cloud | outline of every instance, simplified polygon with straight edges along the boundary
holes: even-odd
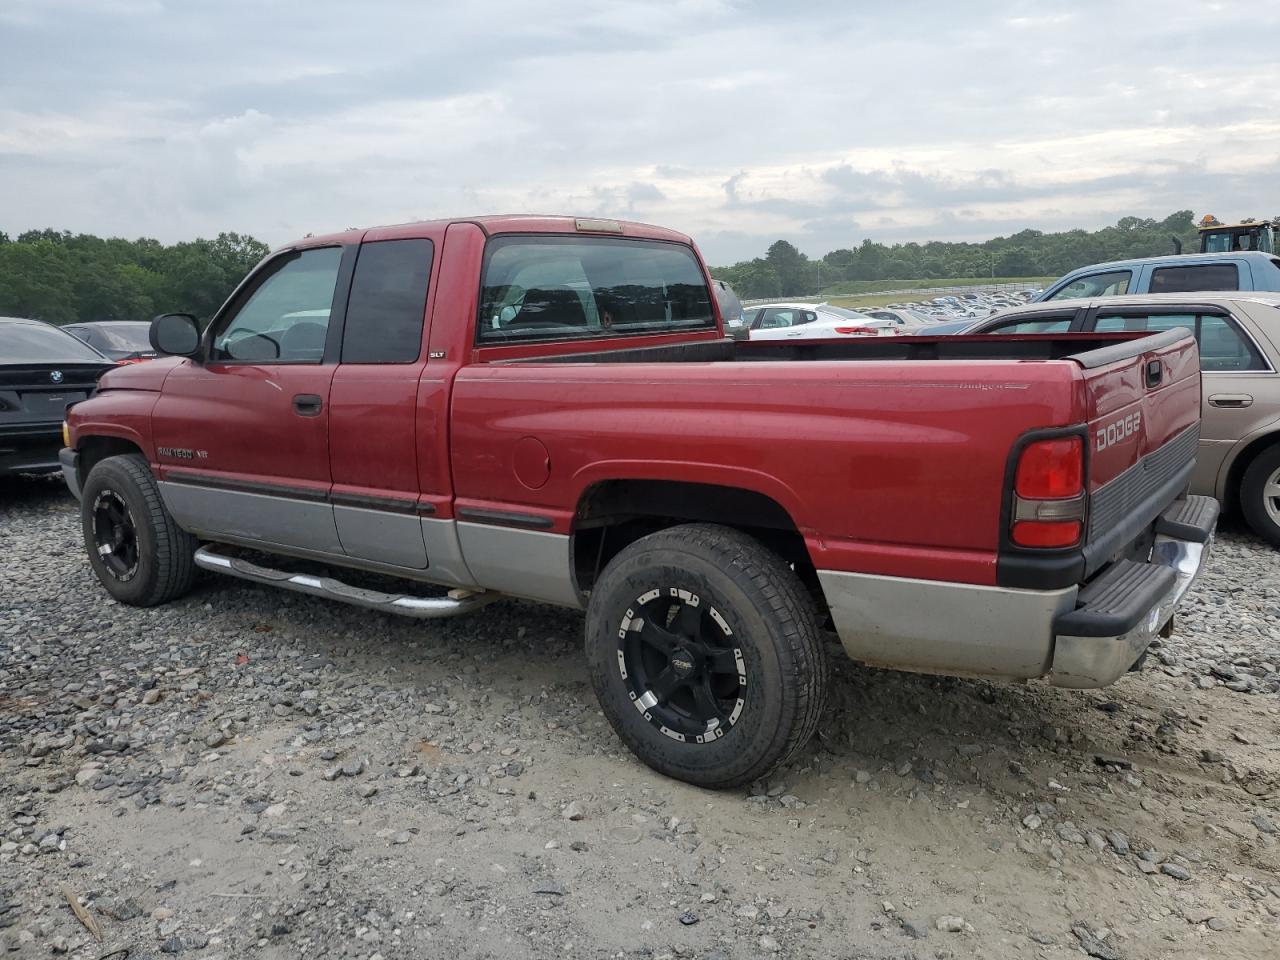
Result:
[[[797,8],[756,0],[607,0],[587,6],[567,0],[500,0],[450,5],[371,0],[358,8],[328,0],[298,6],[227,0],[215,5],[142,0],[8,0],[0,15],[0,231],[43,226],[172,240],[236,229],[278,244],[308,232],[413,218],[527,211],[648,218],[694,235],[713,263],[755,256],[781,236],[814,256],[869,236],[886,241],[975,238],[1032,227],[1097,226],[1124,215],[1163,216],[1180,207],[1234,216],[1271,214],[1280,143],[1280,66],[1261,56],[1232,71],[1205,52],[1238,49],[1240,36],[1280,39],[1280,5],[1216,5],[1170,0],[1138,31],[1100,32],[1115,6],[1087,0],[1065,11],[1028,0],[964,4],[904,0],[891,6],[820,2]]]

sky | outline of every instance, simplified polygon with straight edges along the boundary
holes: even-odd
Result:
[[[465,3],[302,0],[0,0],[0,229],[11,234],[37,227],[172,241],[236,230],[278,246],[307,233],[410,220],[494,213],[555,213],[646,220],[689,233],[714,265],[760,256],[779,237],[813,256],[862,242],[982,239],[1026,229],[1097,228],[1129,215],[1161,218],[1180,208],[1232,217],[1280,215],[1280,3],[1189,0],[1085,2],[672,0],[469,0]]]

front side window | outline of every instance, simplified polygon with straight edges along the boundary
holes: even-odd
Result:
[[[428,238],[366,242],[361,246],[353,276],[344,324],[341,357],[342,363],[412,363],[420,354],[428,286],[434,245]]]
[[[1158,268],[1153,271],[1150,286],[1150,293],[1169,293],[1226,290],[1239,290],[1239,278],[1237,265],[1229,263]]]
[[[1047,300],[1089,298],[1127,294],[1132,279],[1132,272],[1127,270],[1087,275],[1074,280],[1047,298]]]
[[[586,339],[616,336],[713,330],[716,326],[710,291],[698,263],[688,247],[667,242],[602,238],[525,236],[495,238],[487,246],[478,323],[478,342],[489,345],[525,341]]]
[[[294,252],[279,257],[265,268],[264,278],[255,285],[214,339],[211,359],[265,363],[284,362],[320,362],[323,357],[330,315],[342,254],[342,247],[323,247]]]

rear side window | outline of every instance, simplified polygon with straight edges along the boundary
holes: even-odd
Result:
[[[1165,331],[1178,327],[1184,327],[1192,331],[1196,329],[1196,314],[1154,315],[1098,316],[1094,329],[1098,332],[1149,331],[1155,332]]]
[[[1071,317],[1056,319],[1030,319],[1019,321],[1014,321],[981,330],[976,332],[991,334],[1032,334],[1065,333],[1069,331],[1072,320]]]
[[[1127,294],[1132,280],[1132,272],[1128,270],[1121,270],[1084,276],[1072,281],[1046,299],[1051,300],[1088,298]]]
[[[495,238],[486,248],[477,339],[482,345],[526,341],[567,340],[716,329],[710,292],[700,266],[688,247],[666,242],[592,237],[518,236]]]
[[[1241,331],[1232,319],[1218,314],[1149,314],[1151,315],[1099,316],[1094,329],[1099,332],[1138,331],[1163,331],[1178,327],[1187,328],[1195,334],[1199,349],[1202,370],[1213,372],[1237,372],[1266,371],[1270,368],[1250,338]]]
[[[1150,293],[1192,292],[1239,289],[1239,272],[1236,264],[1226,263],[1157,268],[1153,271],[1150,286]]]
[[[433,243],[426,238],[366,242],[361,246],[352,281],[343,334],[341,363],[409,363],[417,360],[421,349],[426,301],[433,254]]]

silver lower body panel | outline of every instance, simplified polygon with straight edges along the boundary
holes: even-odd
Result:
[[[573,579],[569,536],[565,535],[493,525],[460,521],[455,525],[466,564],[476,581],[489,590],[563,606],[581,608],[583,604]]]
[[[872,665],[917,672],[1009,679],[1028,679],[1043,676],[1049,670],[1054,650],[1053,624],[1057,615],[1074,607],[1078,590],[1074,587],[1053,591],[1025,590],[865,574],[819,570],[818,576],[843,647],[853,659]]]

